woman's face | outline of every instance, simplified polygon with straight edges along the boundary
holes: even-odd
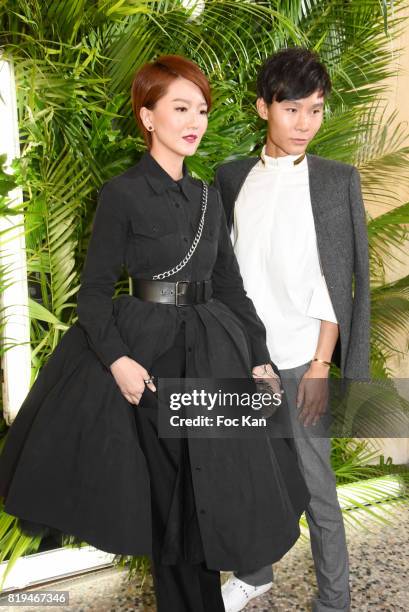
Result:
[[[153,110],[142,107],[140,111],[141,118],[146,128],[153,126],[151,153],[167,150],[182,157],[194,155],[207,128],[208,121],[206,101],[200,88],[189,80],[179,77],[170,84],[166,94],[158,100]]]

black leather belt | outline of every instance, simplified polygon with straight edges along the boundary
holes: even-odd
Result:
[[[182,280],[174,282],[161,280],[149,280],[132,278],[132,294],[136,297],[143,300],[179,306],[198,304],[207,302],[212,297],[212,284],[211,280],[195,281],[184,281]]]

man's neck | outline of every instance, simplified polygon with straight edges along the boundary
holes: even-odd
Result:
[[[267,155],[274,158],[286,156],[288,154],[287,153],[275,144],[270,141],[267,140],[266,144],[265,153]]]

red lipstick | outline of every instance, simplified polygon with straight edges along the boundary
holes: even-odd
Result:
[[[190,135],[184,136],[183,139],[190,143],[194,143],[197,139],[198,138],[197,135],[191,134]]]

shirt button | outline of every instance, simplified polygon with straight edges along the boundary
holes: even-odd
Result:
[[[188,239],[185,237],[183,237],[184,242],[188,242]]]
[[[196,466],[195,469],[197,471],[201,471],[202,468],[198,466]]]

